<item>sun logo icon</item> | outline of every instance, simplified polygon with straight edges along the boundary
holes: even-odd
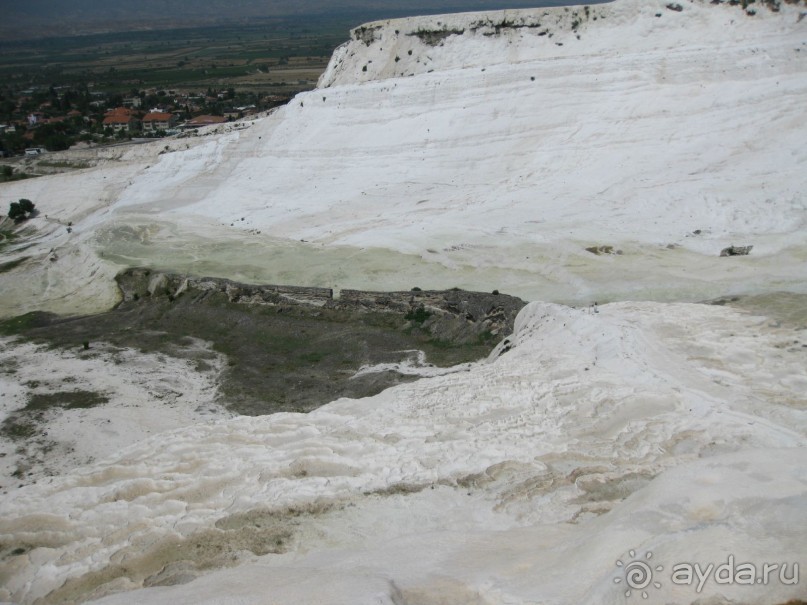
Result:
[[[653,580],[654,571],[659,572],[663,571],[663,566],[659,565],[652,567],[650,561],[653,556],[653,552],[647,552],[644,557],[644,560],[636,557],[636,551],[632,550],[628,552],[630,560],[626,563],[621,560],[616,560],[616,566],[624,570],[624,577],[618,577],[614,579],[614,584],[619,584],[624,581],[627,587],[625,594],[626,597],[630,597],[634,591],[641,591],[642,599],[647,599],[649,595],[645,589],[652,585],[657,589],[661,588],[661,583]]]

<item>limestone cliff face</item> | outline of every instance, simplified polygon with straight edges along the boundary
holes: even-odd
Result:
[[[495,63],[502,60],[519,61],[536,46],[547,49],[557,48],[592,22],[612,13],[614,8],[608,4],[589,7],[527,9],[417,17],[374,22],[359,26],[351,31],[351,41],[336,50],[327,70],[320,79],[319,87],[400,77],[406,77],[421,73]]]
[[[466,68],[482,68],[503,63],[513,63],[596,52],[604,44],[613,47],[654,46],[653,34],[661,29],[680,29],[693,19],[719,18],[733,24],[746,18],[762,19],[786,15],[787,19],[798,18],[807,7],[806,0],[684,0],[677,2],[666,0],[617,0],[610,3],[564,7],[509,10],[414,17],[366,23],[352,30],[350,41],[336,49],[328,67],[319,80],[319,88],[413,76],[419,74]]]

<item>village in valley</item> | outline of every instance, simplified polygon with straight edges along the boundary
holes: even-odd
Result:
[[[280,18],[241,24],[146,31],[117,32],[48,38],[35,30],[26,32],[30,39],[0,39],[0,159],[105,145],[169,136],[186,130],[246,118],[286,103],[297,93],[315,88],[334,48],[345,40],[351,19],[336,17],[319,19]],[[0,174],[0,181],[9,179],[8,174]]]
[[[287,95],[236,92],[232,87],[222,91],[211,89],[198,93],[169,90],[133,90],[127,95],[90,92],[87,88],[57,87],[52,86],[38,90],[24,90],[17,94],[7,91],[0,92],[0,153],[4,158],[19,155],[38,155],[46,152],[147,138],[155,138],[176,134],[182,131],[232,121],[258,113],[287,102]]]

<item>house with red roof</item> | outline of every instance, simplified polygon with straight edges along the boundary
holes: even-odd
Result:
[[[186,126],[192,128],[196,128],[224,123],[228,121],[226,117],[209,115],[200,115],[187,122]]]
[[[103,122],[104,127],[112,128],[116,132],[126,130],[130,132],[135,131],[140,129],[141,124],[135,112],[129,109],[123,107],[119,107],[106,112]]]
[[[177,118],[173,114],[165,112],[150,112],[143,117],[142,121],[143,131],[146,132],[151,132],[164,131],[175,127],[177,123]]]

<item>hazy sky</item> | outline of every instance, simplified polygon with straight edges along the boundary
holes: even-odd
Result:
[[[261,17],[331,13],[372,14],[373,18],[425,13],[580,4],[579,0],[415,0],[408,2],[394,0],[234,0],[0,0],[0,36],[13,38],[98,31],[116,31],[130,29],[177,27],[248,20]]]

